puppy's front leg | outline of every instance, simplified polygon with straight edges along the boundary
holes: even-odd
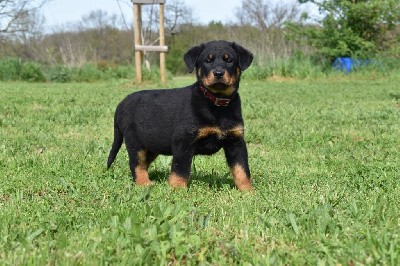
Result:
[[[168,183],[171,187],[176,188],[187,188],[190,175],[192,159],[194,155],[194,151],[190,145],[185,145],[185,143],[179,143],[173,147],[173,157],[172,161],[171,172]]]
[[[246,145],[243,138],[237,138],[227,144],[224,148],[225,154],[227,161],[229,167],[230,167],[234,180],[235,184],[239,190],[243,191],[244,190],[250,191],[254,190],[250,180],[250,171],[248,161],[248,155]]]

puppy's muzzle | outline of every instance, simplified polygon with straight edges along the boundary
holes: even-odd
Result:
[[[215,69],[213,72],[215,79],[219,80],[223,78],[225,73],[225,70],[221,69]]]

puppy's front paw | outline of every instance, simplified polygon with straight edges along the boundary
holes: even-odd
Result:
[[[245,181],[247,182],[236,182],[236,185],[240,192],[241,191],[245,191],[254,192],[254,188],[251,183],[250,180]]]
[[[135,173],[136,179],[135,181],[136,185],[141,186],[149,186],[154,184],[154,182],[150,181],[149,176],[147,170],[142,167],[139,166],[135,168]]]
[[[151,186],[155,184],[155,182],[148,180],[144,181],[144,180],[139,181],[141,182],[136,181],[136,185],[139,186]]]
[[[174,173],[171,173],[171,174],[168,181],[169,185],[173,188],[187,188],[188,184],[188,179],[178,175]]]
[[[233,174],[235,184],[237,188],[241,191],[254,191],[254,189],[249,178],[246,173],[246,172],[243,167],[238,164],[231,168],[232,176]]]

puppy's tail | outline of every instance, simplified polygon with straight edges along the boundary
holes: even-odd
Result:
[[[111,150],[110,151],[107,163],[107,168],[110,168],[111,165],[114,161],[123,142],[123,135],[118,126],[116,122],[114,125],[114,139]]]

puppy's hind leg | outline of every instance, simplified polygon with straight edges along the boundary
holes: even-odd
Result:
[[[126,138],[126,146],[128,151],[129,159],[129,164],[132,175],[134,181],[137,185],[142,186],[152,185],[154,183],[150,181],[148,173],[148,168],[150,164],[157,156],[148,152],[144,149],[136,147],[135,148],[135,144],[132,140],[132,138]]]

